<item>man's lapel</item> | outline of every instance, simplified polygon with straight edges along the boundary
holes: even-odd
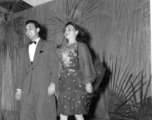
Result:
[[[34,66],[39,62],[40,52],[42,52],[41,49],[43,46],[45,42],[44,40],[40,39],[36,48],[36,49],[33,62],[33,66]]]
[[[29,70],[31,68],[31,64],[29,52],[29,43],[26,47],[25,52],[25,58],[27,62],[26,65],[26,66]]]

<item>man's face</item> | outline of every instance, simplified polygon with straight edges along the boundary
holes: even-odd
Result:
[[[36,26],[32,23],[28,23],[26,26],[26,34],[28,38],[34,41],[38,36],[39,38],[39,35],[38,34],[40,29],[35,27]]]

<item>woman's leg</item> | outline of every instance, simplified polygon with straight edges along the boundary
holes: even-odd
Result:
[[[67,120],[68,118],[69,117],[61,114],[60,115],[60,120]]]
[[[76,120],[84,120],[84,119],[83,115],[79,114],[81,115],[75,115]]]

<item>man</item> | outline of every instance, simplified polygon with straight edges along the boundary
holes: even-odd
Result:
[[[25,25],[26,27],[26,33],[27,37],[31,40],[29,44],[24,47],[20,50],[19,58],[20,58],[19,70],[17,91],[15,96],[17,100],[21,100],[21,107],[20,120],[56,120],[56,111],[55,94],[55,90],[57,87],[58,77],[59,65],[58,61],[58,57],[55,44],[52,42],[43,40],[39,37],[40,27],[37,21],[33,20],[28,20]]]

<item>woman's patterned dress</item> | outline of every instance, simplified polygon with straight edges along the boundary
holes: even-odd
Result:
[[[82,73],[81,69],[80,71],[79,58],[78,47],[78,43],[74,45],[74,46],[72,49],[67,47],[66,50],[63,51],[63,49],[60,50],[60,57],[59,57],[61,65],[61,70],[60,74],[59,87],[58,92],[59,90],[58,101],[58,112],[59,114],[68,115],[82,114],[86,114],[87,112],[87,97],[88,97],[86,92],[83,78]]]

